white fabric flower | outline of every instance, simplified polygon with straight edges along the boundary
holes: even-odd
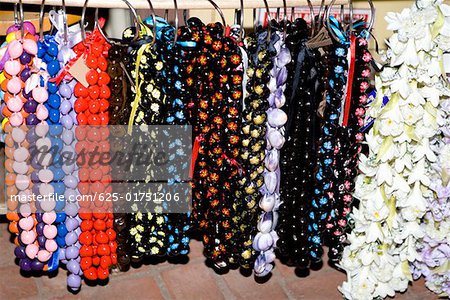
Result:
[[[441,271],[428,269],[421,246],[426,241],[430,247],[438,247],[442,241],[450,241],[450,200],[445,203],[449,218],[438,221],[429,219],[434,215],[440,218],[444,215],[442,207],[430,209],[430,200],[436,201],[435,184],[444,180],[446,173],[450,182],[450,145],[447,152],[437,140],[442,139],[441,132],[448,128],[450,144],[450,118],[441,111],[450,111],[450,90],[448,81],[441,74],[443,52],[450,48],[450,7],[434,0],[418,0],[417,4],[399,13],[387,13],[388,29],[395,31],[387,42],[389,48],[383,57],[387,59],[387,66],[375,79],[377,96],[368,109],[366,114],[375,119],[374,126],[366,135],[368,154],[361,154],[359,168],[361,173],[356,179],[354,196],[360,200],[359,207],[353,210],[351,217],[354,222],[354,230],[347,237],[349,244],[344,250],[340,265],[347,273],[347,280],[339,289],[346,299],[367,299],[393,297],[396,292],[404,292],[412,280],[422,274],[430,274],[428,287],[441,292],[445,282],[450,287],[450,278],[444,278]],[[390,99],[386,107],[381,105],[385,96]],[[423,218],[428,218],[429,222],[422,224]]]

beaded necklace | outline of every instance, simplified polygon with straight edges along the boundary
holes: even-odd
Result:
[[[349,228],[347,221],[353,202],[354,181],[358,171],[358,156],[361,151],[363,135],[360,131],[364,124],[365,112],[365,107],[368,95],[372,90],[370,87],[370,65],[372,58],[367,48],[368,43],[366,38],[367,32],[362,28],[358,28],[361,24],[355,24],[358,31],[351,37],[352,41],[351,47],[355,60],[355,79],[352,83],[351,89],[350,108],[350,113],[348,117],[348,125],[339,127],[337,139],[337,146],[339,149],[339,154],[336,158],[336,177],[334,185],[335,187],[336,201],[334,207],[334,218],[329,220],[326,226],[328,232],[330,249],[328,254],[332,263],[337,263],[340,259],[341,254],[343,250],[345,239],[345,235]]]
[[[19,31],[12,30],[7,36],[9,61],[4,64],[4,74],[7,79],[2,81],[2,88],[5,93],[4,98],[6,105],[1,112],[7,119],[5,130],[8,134],[5,142],[7,146],[6,151],[7,160],[6,164],[8,173],[5,182],[10,186],[7,190],[9,198],[16,195],[22,198],[20,206],[16,206],[21,215],[13,218],[13,222],[18,221],[17,225],[10,226],[13,232],[19,233],[16,243],[15,255],[19,258],[19,266],[25,271],[46,269],[45,263],[51,258],[51,250],[56,250],[55,243],[48,243],[48,248],[37,243],[37,237],[36,226],[35,203],[27,196],[31,196],[32,183],[29,174],[31,173],[29,141],[29,129],[21,124],[34,125],[39,122],[37,116],[26,112],[23,104],[31,97],[31,93],[26,93],[24,88],[30,79],[30,68],[37,53],[36,32],[32,25],[24,29],[24,35]],[[57,229],[49,224],[45,234],[50,238],[54,238],[53,233]],[[46,93],[36,93],[36,98],[41,104],[47,100]],[[45,119],[46,113],[42,112],[38,114],[41,120]],[[16,188],[11,188],[14,184]],[[8,201],[18,201],[10,199]]]
[[[192,41],[191,31],[185,26],[179,28],[178,32],[174,32],[174,28],[164,20],[157,18],[158,22],[156,46],[158,58],[164,62],[164,67],[160,73],[162,86],[162,91],[166,96],[166,117],[165,124],[172,125],[182,125],[187,124],[187,105],[192,96],[192,89],[189,88],[186,83],[187,72],[186,67],[192,58],[196,43]],[[167,254],[172,256],[189,254],[189,238],[187,234],[189,227],[189,214],[172,214],[165,215],[167,226],[168,235],[167,240]],[[171,176],[168,181],[168,185],[171,186],[181,182],[179,175],[181,169],[185,169],[189,166],[186,163],[181,166],[176,164],[172,164],[167,167]],[[180,137],[173,136],[169,136],[166,130],[166,138],[171,141],[170,148],[177,148],[187,141],[182,141]],[[176,155],[171,160],[183,159],[187,155],[182,151],[176,151]],[[177,43],[173,45],[174,34],[178,34]],[[184,130],[189,129],[184,126]]]
[[[266,143],[265,137],[266,131],[266,113],[268,106],[267,99],[270,93],[267,87],[270,79],[268,73],[272,66],[272,61],[273,53],[268,51],[267,38],[267,32],[260,27],[258,27],[254,35],[246,37],[246,47],[249,59],[247,71],[248,78],[247,87],[247,96],[244,100],[243,123],[241,132],[242,136],[240,162],[246,172],[245,177],[240,180],[241,187],[236,190],[236,196],[240,201],[243,208],[240,213],[240,217],[242,226],[242,232],[239,243],[241,250],[241,265],[252,265],[256,256],[252,244],[256,231],[252,224],[255,224],[257,212],[257,204],[260,198],[259,190],[264,183],[262,174],[264,170],[264,163]]]
[[[205,246],[205,256],[218,268],[224,268],[235,261],[232,253],[237,253],[233,239],[232,216],[234,187],[240,168],[235,159],[239,154],[238,145],[239,141],[236,123],[239,119],[237,107],[239,107],[242,94],[242,72],[240,52],[234,40],[227,36],[223,37],[223,26],[218,23],[205,26],[197,18],[191,18],[188,22],[190,29],[194,31],[194,41],[198,42],[201,50],[196,62],[201,69],[196,78],[192,75],[193,81],[198,83],[197,95],[200,99],[198,106],[194,103],[189,103],[189,109],[194,127],[195,142],[194,147],[194,186],[193,213],[194,221],[203,232],[203,242]]]
[[[93,32],[88,34],[85,41],[77,44],[74,48],[77,58],[81,57],[85,58],[86,65],[90,69],[86,76],[86,80],[89,86],[85,88],[79,81],[74,88],[74,93],[77,98],[74,105],[79,126],[76,135],[78,142],[75,147],[77,153],[82,155],[81,151],[87,151],[88,155],[97,147],[103,152],[109,152],[110,146],[108,139],[110,133],[108,127],[100,126],[109,124],[108,101],[111,94],[108,85],[110,78],[106,71],[108,67],[107,57],[110,46],[96,27]],[[113,228],[114,218],[112,212],[112,203],[98,198],[91,201],[81,201],[79,215],[83,221],[80,225],[82,232],[78,238],[81,244],[80,251],[81,260],[80,264],[85,278],[89,280],[107,279],[109,275],[109,268],[117,262],[116,248],[117,250],[116,233]],[[101,165],[98,161],[87,164],[89,160],[83,161],[78,160],[79,172],[79,180],[78,188],[81,195],[100,195],[104,193],[111,193],[112,189],[110,185],[111,179],[111,167],[107,165]]]
[[[287,120],[287,114],[281,109],[284,105],[286,101],[284,91],[286,87],[287,73],[286,65],[291,61],[290,51],[286,46],[282,31],[276,30],[272,34],[275,39],[272,38],[273,46],[277,52],[274,58],[269,85],[270,94],[268,99],[269,105],[267,112],[267,128],[266,141],[267,145],[265,161],[264,185],[261,191],[264,195],[263,197],[279,199],[280,175],[280,167],[279,162],[280,150],[283,146],[285,141],[284,134],[284,126]],[[274,261],[275,255],[274,251],[278,238],[277,232],[275,230],[278,218],[278,205],[274,205],[271,210],[263,210],[258,223],[257,227],[259,231],[255,236],[253,244],[255,250],[260,252],[255,264],[256,276],[265,276],[273,268],[270,264]],[[274,23],[272,25],[279,25]]]
[[[319,143],[320,145],[318,153],[318,165],[315,177],[316,182],[312,202],[312,210],[309,216],[310,220],[308,228],[310,247],[309,255],[312,262],[317,262],[321,260],[323,239],[323,234],[327,220],[330,216],[333,217],[332,205],[335,201],[335,196],[333,183],[335,176],[335,157],[337,153],[336,142],[337,131],[339,124],[339,116],[341,109],[341,102],[343,98],[346,79],[347,62],[346,58],[348,46],[344,40],[338,41],[334,41],[331,50],[330,65],[334,66],[332,70],[328,82],[329,87],[327,89],[325,114],[326,118],[322,128],[322,134]],[[342,32],[336,20],[331,17],[334,30]]]
[[[277,244],[281,255],[287,259],[287,263],[304,269],[309,265],[307,228],[308,224],[308,214],[310,210],[310,203],[306,200],[312,198],[313,172],[315,165],[315,146],[317,135],[317,124],[316,111],[319,101],[321,86],[318,79],[319,72],[317,64],[320,54],[316,51],[307,48],[305,44],[307,40],[308,30],[305,20],[297,19],[293,27],[294,32],[292,36],[288,36],[295,63],[291,67],[289,72],[291,77],[288,81],[287,103],[285,110],[288,115],[288,122],[286,126],[286,143],[284,148],[281,152],[282,178],[281,193],[283,203],[280,207],[280,225],[278,231],[280,238]],[[298,103],[295,99],[301,99]]]
[[[156,55],[154,46],[151,41],[152,37],[149,28],[144,26],[146,30],[145,35],[129,48],[129,54],[131,58],[127,63],[127,67],[134,81],[134,85],[132,88],[132,96],[134,99],[129,121],[129,131],[132,125],[153,125],[164,124],[166,116],[165,108],[166,96],[160,90],[161,82],[157,75],[162,69],[164,64]],[[144,256],[159,255],[166,255],[165,245],[167,244],[167,227],[164,215],[155,213],[144,213],[139,211],[131,215],[129,225],[131,260],[138,262],[142,260]],[[162,208],[157,206],[154,211],[162,210]]]
[[[69,274],[67,278],[67,284],[69,289],[76,291],[80,289],[81,285],[81,276],[83,272],[80,265],[80,243],[78,242],[81,231],[80,224],[82,222],[78,215],[80,207],[77,200],[79,194],[78,187],[79,180],[78,175],[78,165],[74,162],[63,161],[61,169],[64,173],[62,181],[65,186],[64,196],[65,202],[64,212],[66,215],[64,226],[58,226],[58,238],[64,238],[64,242],[59,242],[60,246],[65,244],[64,251],[60,251],[60,258],[66,265]],[[74,108],[76,98],[73,91],[77,81],[70,74],[61,71],[59,76],[64,77],[56,79],[60,81],[57,93],[60,98],[60,104],[59,108],[61,116],[60,121],[62,127],[62,131],[59,137],[63,141],[62,153],[68,153],[75,154],[76,140],[75,136],[76,126],[78,125]],[[63,40],[59,45],[58,59],[62,69],[76,56],[68,42]],[[71,36],[71,43],[80,36]]]

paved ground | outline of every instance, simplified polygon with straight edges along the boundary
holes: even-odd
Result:
[[[7,223],[0,223],[0,299],[93,299],[165,299],[255,299],[259,300],[292,299],[325,300],[342,299],[336,287],[345,279],[345,275],[325,265],[319,270],[312,271],[308,274],[295,274],[294,269],[283,266],[279,261],[270,279],[264,282],[256,282],[253,276],[242,274],[237,270],[233,270],[225,274],[219,275],[205,265],[201,242],[192,241],[189,261],[175,264],[166,261],[152,262],[124,273],[118,273],[111,276],[107,285],[88,286],[84,284],[81,291],[73,296],[66,288],[66,272],[62,270],[55,276],[48,278],[47,276],[33,277],[21,274],[13,256],[14,245],[9,242],[10,235],[7,231]],[[411,300],[438,299],[425,288],[422,281],[415,282],[406,293],[395,298],[402,300]]]

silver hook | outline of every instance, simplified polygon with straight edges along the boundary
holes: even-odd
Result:
[[[308,0],[309,11],[311,23],[311,33],[310,37],[313,37],[316,32],[316,16],[314,12],[314,8],[311,2],[311,0]]]
[[[223,35],[225,35],[226,29],[226,21],[223,12],[219,6],[212,0],[208,0],[215,9],[219,14],[221,18],[224,29],[223,27]]]
[[[270,42],[271,40],[271,19],[269,6],[267,0],[263,0],[265,5],[268,20],[267,37],[267,42]]]
[[[82,10],[81,18],[80,22],[81,26],[82,41],[85,46],[86,35],[85,24],[85,18],[87,7],[88,1],[90,0],[85,0]],[[95,29],[95,28],[99,29],[100,34],[104,37],[107,42],[109,43],[110,41],[106,36],[100,27],[98,23],[98,8],[95,9],[94,18],[94,24],[93,28]]]
[[[187,9],[184,9],[183,12],[183,16],[184,26],[187,26],[188,28],[187,15]]]
[[[156,23],[157,21],[155,11],[153,6],[151,0],[147,0],[148,3],[151,11],[151,14],[153,22],[153,39],[151,45],[153,45],[155,43],[156,39]]]
[[[21,35],[22,40],[24,37],[24,13],[22,0],[19,0],[19,15],[20,19]]]
[[[283,5],[284,13],[283,20],[284,24],[283,29],[283,34],[284,40],[286,40],[287,30],[287,7],[286,0],[283,0]]]
[[[63,21],[64,31],[64,44],[67,45],[68,41],[68,23],[66,10],[65,1],[66,0],[62,0]],[[45,5],[45,0],[42,0],[39,16],[39,39],[42,43],[44,37],[43,32],[43,24]]]
[[[167,9],[166,8],[164,14],[164,18],[167,22],[168,20],[168,16],[169,10]]]
[[[253,12],[252,10],[253,16],[253,31],[256,32],[256,23],[257,25],[256,20],[256,8],[253,8]]]
[[[82,37],[82,41],[84,45],[85,43],[86,38],[85,23],[85,18],[87,6],[89,0],[85,0],[82,10],[82,12],[80,22],[81,26],[80,26]]]
[[[173,45],[175,45],[177,41],[178,35],[179,22],[178,15],[178,7],[177,0],[174,0],[175,16],[175,21],[174,19],[175,24],[174,39]]]
[[[419,0],[415,0],[415,6],[416,6],[418,10],[422,10],[423,8],[424,7],[420,7],[418,1],[419,3]]]
[[[238,41],[241,42],[243,38],[244,34],[244,0],[240,0],[240,32]]]
[[[331,0],[331,1],[325,13],[325,22],[327,27],[330,34],[336,41],[340,41],[338,37],[336,35],[331,27],[330,18],[330,16],[331,10],[336,0]]]
[[[353,31],[353,0],[349,0],[349,26],[350,24],[349,30],[351,34]]]
[[[68,41],[68,22],[66,9],[65,0],[62,0],[62,7],[63,15],[63,19],[64,25],[63,23],[64,29],[64,44],[67,45]]]
[[[40,30],[39,39],[42,43],[43,39],[43,24],[44,14],[45,0],[42,0],[41,7],[40,6],[39,23],[39,28]]]
[[[375,19],[375,8],[372,0],[368,0],[369,5],[370,7],[371,13],[369,25],[367,30],[368,30],[369,34],[372,30],[374,25]]]
[[[136,28],[136,33],[132,41],[134,41],[138,39],[138,37],[140,29],[140,25],[139,20],[138,22],[139,17],[137,13],[136,8],[127,0],[122,0],[128,7],[133,15]],[[99,26],[97,26],[98,29],[101,34],[109,44],[120,44],[108,38],[101,27]],[[96,14],[95,19],[98,20],[98,9],[96,9],[95,14]],[[96,22],[97,24],[99,23],[97,22]]]
[[[14,3],[14,22],[16,26],[19,26],[19,23],[20,19],[19,21],[20,18],[18,10],[18,3]]]
[[[324,15],[322,14],[326,13],[325,2],[325,0],[322,0],[321,3],[318,14],[318,26],[317,30],[319,30],[323,27],[324,23]]]
[[[291,9],[291,19],[290,17],[291,22],[294,22],[295,20],[295,9],[294,5]]]

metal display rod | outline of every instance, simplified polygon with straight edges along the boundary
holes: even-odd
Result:
[[[210,2],[206,0],[177,0],[179,10],[180,9],[213,9],[213,8]],[[90,0],[87,7],[110,8],[128,8],[124,2],[120,0]],[[240,9],[240,0],[216,0],[214,1],[221,9]],[[155,9],[174,9],[174,0],[151,0],[152,4]],[[264,8],[265,6],[264,1],[260,0],[244,0],[244,8]],[[130,3],[137,9],[149,9],[149,4],[147,0],[130,0]],[[307,0],[286,0],[286,6],[290,7],[307,6]],[[66,0],[66,6],[81,7],[84,5],[85,0]],[[268,0],[269,7],[283,7],[283,0]],[[50,5],[61,6],[61,0],[46,0],[44,5]],[[40,5],[43,0],[22,0],[23,4],[31,4]],[[322,0],[311,0],[312,5],[317,6],[321,5]],[[18,3],[18,0],[1,0],[0,3]],[[337,0],[334,4],[345,4],[349,2],[346,0]],[[330,0],[325,0],[325,5],[331,2]]]

